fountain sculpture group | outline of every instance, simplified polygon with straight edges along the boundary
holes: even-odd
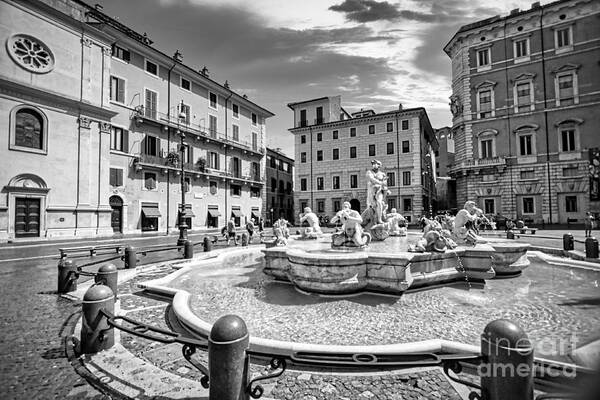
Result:
[[[473,201],[468,201],[455,217],[446,216],[436,219],[423,218],[424,228],[422,237],[408,247],[408,252],[385,252],[365,251],[373,241],[384,241],[390,236],[407,236],[406,219],[393,208],[387,214],[387,175],[381,169],[381,162],[373,160],[371,170],[367,171],[367,209],[361,214],[351,208],[350,203],[345,202],[330,222],[343,224],[341,229],[331,235],[331,250],[322,249],[309,251],[303,248],[286,246],[287,242],[286,229],[279,225],[274,226],[277,246],[265,249],[265,273],[279,279],[290,281],[303,290],[314,292],[343,294],[364,290],[395,293],[402,293],[408,289],[457,280],[471,279],[478,280],[490,279],[502,275],[506,276],[517,275],[529,265],[526,253],[529,245],[515,242],[486,241],[476,233],[475,222],[486,217]],[[320,229],[318,216],[307,207],[299,220],[310,225],[301,231],[299,239],[327,240]]]

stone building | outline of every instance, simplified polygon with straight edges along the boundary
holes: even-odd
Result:
[[[279,217],[283,217],[289,222],[293,224],[295,222],[294,205],[294,187],[293,183],[294,171],[294,160],[283,153],[279,148],[275,149],[267,148],[267,152],[265,174],[265,192],[263,198],[263,215],[268,224],[270,224]]]
[[[240,225],[253,213],[260,215],[262,206],[261,193],[264,184],[265,120],[273,114],[247,98],[210,79],[206,69],[198,70],[185,65],[179,52],[171,57],[152,47],[152,41],[103,13],[100,6],[92,7],[78,0],[53,1],[49,0],[21,2],[7,0],[0,2],[1,27],[0,38],[4,43],[5,57],[0,57],[0,138],[8,143],[1,147],[0,240],[24,237],[89,236],[156,231],[167,232],[176,228],[181,200],[181,167],[183,163],[185,177],[186,215],[193,229],[220,226],[232,215]],[[182,154],[180,132],[185,136]]]
[[[588,210],[600,211],[598,183],[589,177],[590,155],[600,145],[597,128],[600,124],[600,84],[598,64],[600,57],[598,18],[600,14],[600,2],[588,0],[561,0],[541,6],[538,1],[527,10],[514,10],[507,16],[498,16],[463,26],[444,48],[452,62],[452,83],[451,110],[453,114],[453,134],[456,149],[455,162],[448,174],[456,179],[458,204],[462,204],[468,199],[474,199],[485,212],[541,222],[565,222],[576,219],[580,221]]]
[[[454,164],[454,140],[452,136],[452,129],[449,127],[443,127],[435,130],[435,134],[438,142],[438,150],[436,153],[436,162],[435,166],[436,172],[436,181],[435,183],[438,202],[438,211],[448,211],[453,212],[457,209],[456,196],[456,181],[448,176],[448,169]]]
[[[434,179],[437,142],[426,112],[424,108],[402,109],[377,114],[371,110],[362,110],[351,115],[342,108],[340,95],[287,104],[294,113],[294,127],[289,130],[295,135],[295,156],[296,162],[294,202],[296,215],[308,205],[318,215],[332,217],[344,201],[349,201],[354,209],[361,212],[367,207],[366,188],[366,173],[371,167],[371,160],[376,159],[382,162],[382,168],[388,175],[388,183],[391,193],[388,197],[388,208],[395,208],[413,222],[436,206]]]

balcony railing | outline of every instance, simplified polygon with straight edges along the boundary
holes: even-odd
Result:
[[[506,159],[503,157],[491,157],[493,158],[470,159],[460,162],[461,163],[456,163],[449,168],[449,171],[457,171],[463,169],[468,169],[485,167],[494,166],[506,165]]]
[[[324,123],[324,121],[323,117],[318,117],[317,119],[316,117],[314,121],[315,125],[322,124]]]
[[[308,121],[306,120],[301,120],[300,119],[298,127],[299,126],[300,127],[307,127],[308,125]]]
[[[213,140],[236,147],[242,150],[253,152],[260,155],[264,155],[264,149],[259,147],[257,143],[249,141],[238,140],[234,140],[220,132],[210,128],[185,120],[178,119],[177,114],[167,114],[159,112],[145,112],[143,106],[139,106],[131,117],[136,119],[139,124],[146,120],[150,120],[156,123],[184,131],[184,132],[194,134],[198,136]]]

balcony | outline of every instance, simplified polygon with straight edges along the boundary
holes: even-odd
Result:
[[[149,122],[171,128],[180,130],[188,134],[194,135],[199,139],[207,141],[213,140],[222,144],[231,146],[245,152],[249,152],[260,157],[264,156],[264,149],[259,147],[257,143],[240,140],[236,141],[217,131],[200,125],[193,122],[178,119],[176,115],[169,115],[151,110],[144,110],[144,106],[139,106],[133,114],[131,118],[135,120],[138,124]]]
[[[324,121],[323,117],[317,117],[316,119],[315,117],[314,124],[316,125],[323,124],[324,122]]]
[[[298,127],[307,127],[308,125],[308,120],[300,120],[299,123]]]
[[[499,166],[502,167],[506,165],[506,158],[502,157],[491,157],[493,158],[471,159],[465,160],[460,163],[456,163],[449,168],[449,173],[453,173],[457,172],[461,170],[478,169],[489,167]]]

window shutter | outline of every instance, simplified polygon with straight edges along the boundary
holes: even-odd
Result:
[[[124,50],[123,53],[123,57],[124,61],[129,62],[130,60],[130,52],[128,50]]]
[[[122,132],[122,147],[121,151],[129,153],[129,131],[124,129]]]
[[[157,138],[155,139],[156,147],[156,155],[160,157],[162,157],[163,156],[161,147],[161,143],[159,138]]]
[[[117,186],[123,186],[123,170],[119,169],[115,169],[117,181]]]
[[[117,101],[123,103],[125,102],[125,81],[122,79],[117,78],[117,87],[118,91],[117,96]]]
[[[188,161],[189,163],[193,163],[194,161],[193,152],[193,148],[190,146],[188,146]]]
[[[110,182],[110,186],[116,186],[116,182],[115,175],[116,170],[114,168],[110,168],[110,179],[109,177]]]

